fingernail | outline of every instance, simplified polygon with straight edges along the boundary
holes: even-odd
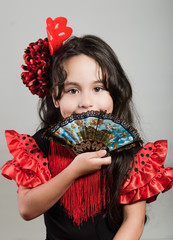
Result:
[[[105,150],[101,150],[101,154],[104,155],[106,155],[107,151]]]

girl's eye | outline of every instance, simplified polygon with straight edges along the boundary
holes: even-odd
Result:
[[[77,89],[72,89],[68,90],[68,93],[75,94],[79,92]]]
[[[94,88],[95,92],[99,92],[103,90],[103,87],[96,87]]]

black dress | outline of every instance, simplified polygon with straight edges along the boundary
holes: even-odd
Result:
[[[15,180],[18,186],[35,187],[48,181],[57,174],[52,172],[56,169],[56,165],[51,165],[51,162],[49,158],[49,152],[51,143],[41,137],[44,130],[40,130],[32,137],[26,134],[19,134],[11,129],[10,131],[6,131],[6,138],[9,149],[14,158],[6,163],[1,169],[3,176],[11,180]],[[155,200],[160,192],[164,192],[170,189],[173,185],[173,168],[169,167],[165,169],[164,164],[167,151],[167,141],[161,140],[154,143],[148,143],[136,154],[132,171],[120,190],[120,204],[128,204],[145,199],[148,203]],[[66,206],[60,203],[67,191],[57,203],[44,214],[46,229],[46,240],[112,240],[117,230],[113,230],[107,217],[103,218],[104,208],[98,213],[87,218],[87,221],[82,221],[80,225],[76,224],[65,207]],[[74,216],[78,205],[76,209],[72,209]],[[60,158],[63,159],[60,152]]]
[[[60,200],[44,214],[44,218],[46,227],[46,236],[47,234],[46,240],[112,240],[115,234],[116,234],[116,230],[114,230],[111,228],[107,217],[103,217],[104,211],[104,210],[100,213],[95,216],[94,219],[90,218],[86,221],[84,221],[80,227],[75,224],[72,219],[70,219],[68,215],[60,204]],[[46,140],[41,137],[42,133],[45,130],[40,130],[42,131],[37,132],[33,137],[41,150],[48,158],[49,147],[50,141]]]

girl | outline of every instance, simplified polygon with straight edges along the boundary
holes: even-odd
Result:
[[[101,239],[108,240],[114,239],[139,240],[144,228],[146,203],[155,200],[158,194],[169,189],[173,184],[173,169],[163,167],[166,155],[167,141],[158,141],[154,143],[149,143],[142,148],[136,147],[119,152],[112,152],[108,156],[106,150],[101,150],[93,152],[86,152],[76,156],[70,149],[44,138],[43,134],[49,126],[74,114],[79,114],[90,111],[105,111],[112,114],[117,118],[123,119],[129,124],[133,126],[132,95],[132,90],[129,82],[113,50],[102,40],[96,36],[71,37],[63,45],[62,42],[71,35],[71,29],[66,26],[66,19],[60,17],[54,20],[47,18],[47,24],[48,40],[40,40],[29,45],[25,52],[24,58],[26,65],[22,67],[26,72],[22,72],[22,80],[32,92],[42,98],[39,112],[42,120],[42,129],[32,137],[24,134],[19,134],[14,131],[6,131],[7,142],[14,159],[6,163],[1,169],[4,176],[15,180],[19,186],[18,195],[19,212],[25,220],[30,220],[44,214],[47,233],[46,240],[83,239]]]

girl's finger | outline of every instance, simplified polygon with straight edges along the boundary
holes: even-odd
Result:
[[[98,151],[92,152],[88,152],[86,153],[91,156],[88,157],[93,158],[101,158],[105,156],[106,156],[107,152],[106,150],[100,150]]]
[[[110,156],[108,157],[106,157],[101,159],[102,163],[102,165],[110,165],[112,161]]]

